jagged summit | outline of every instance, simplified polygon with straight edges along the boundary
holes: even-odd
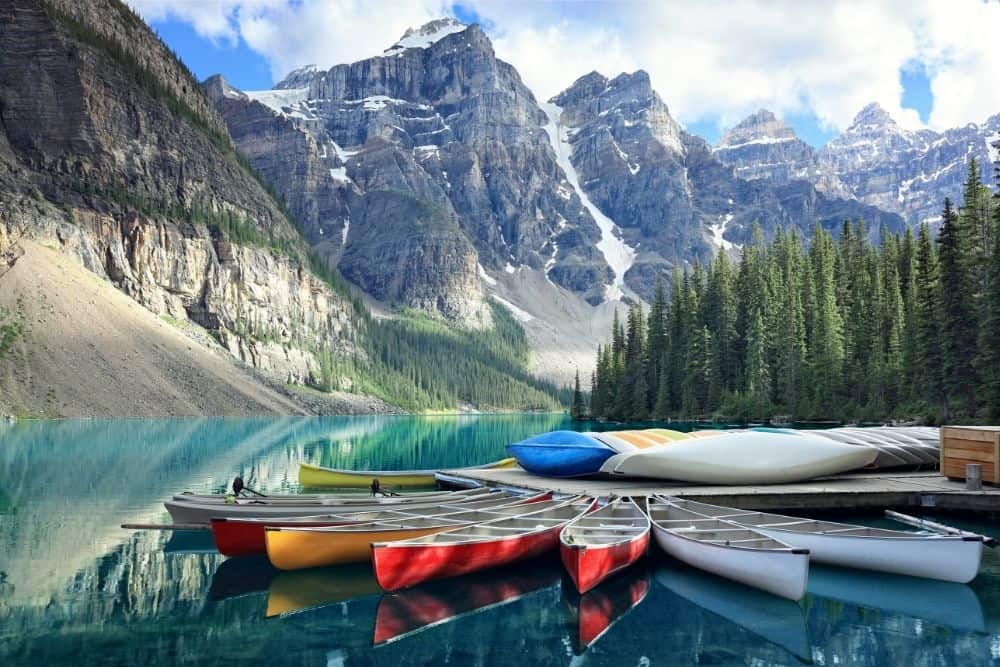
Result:
[[[896,123],[892,116],[880,105],[876,102],[871,102],[858,112],[847,131],[849,132],[853,129],[876,127],[894,126]]]
[[[773,143],[793,140],[797,138],[793,129],[774,115],[770,110],[760,109],[727,131],[717,145],[717,149],[731,148],[749,143]]]
[[[430,46],[448,35],[466,30],[470,26],[451,18],[442,18],[429,22],[418,28],[409,28],[395,44],[385,50],[384,55],[399,55],[407,49],[416,48],[425,48]]]

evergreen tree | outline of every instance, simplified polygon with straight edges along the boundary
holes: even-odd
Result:
[[[987,285],[984,297],[984,310],[979,333],[979,354],[978,365],[981,370],[982,380],[982,397],[987,408],[987,418],[994,423],[1000,421],[1000,189],[998,189],[993,208],[992,251],[988,263]],[[998,185],[1000,185],[1000,160],[996,164],[996,174]],[[1000,150],[1000,142],[995,144]]]
[[[940,316],[937,286],[938,280],[938,271],[937,258],[930,237],[930,228],[925,222],[920,229],[917,246],[917,258],[915,284],[915,300],[914,309],[916,349],[913,374],[917,379],[917,385],[920,389],[920,398],[932,405],[944,405],[944,393],[940,339]]]
[[[961,401],[966,413],[971,417],[975,412],[976,371],[972,363],[976,356],[977,344],[977,327],[970,297],[972,290],[967,242],[968,236],[960,218],[954,211],[950,199],[946,198],[938,237],[939,253],[939,283],[938,298],[940,303],[942,355],[945,388],[948,395]]]
[[[584,418],[586,412],[580,382],[579,370],[577,369],[575,376],[572,405],[571,408],[571,417],[575,420],[579,420]]]

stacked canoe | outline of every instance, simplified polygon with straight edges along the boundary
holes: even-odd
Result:
[[[523,468],[535,474],[553,477],[617,476],[648,477],[706,484],[766,484],[792,482],[859,469],[881,469],[897,467],[933,467],[938,461],[937,429],[912,428],[842,428],[808,431],[764,427],[745,430],[712,430],[683,433],[666,429],[629,430],[601,432],[552,431],[508,446],[509,451]]]

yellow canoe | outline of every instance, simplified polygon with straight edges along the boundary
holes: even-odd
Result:
[[[299,482],[304,487],[368,488],[374,478],[378,478],[382,487],[388,489],[410,488],[434,486],[436,470],[384,471],[334,469],[307,463],[300,463],[299,472]],[[507,458],[484,465],[462,468],[466,470],[515,467],[516,462],[515,458]]]
[[[429,535],[455,528],[457,524],[453,521],[435,521],[433,517],[407,520],[408,525],[374,524],[363,524],[325,529],[273,528],[269,527],[264,531],[268,558],[275,567],[284,570],[290,570],[337,565],[348,563],[368,562],[371,557],[371,546],[372,542],[396,541]]]

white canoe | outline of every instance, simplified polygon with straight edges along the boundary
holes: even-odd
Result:
[[[974,579],[979,570],[983,547],[983,536],[971,534],[955,535],[938,533],[901,531],[727,508],[691,501],[677,501],[686,509],[701,516],[729,521],[758,531],[775,539],[809,550],[813,561],[839,566],[873,570],[960,583],[966,583]]]
[[[618,454],[609,458],[601,468],[601,472],[617,475],[663,478],[703,484],[768,484],[794,482],[861,468],[871,463],[877,455],[877,449],[844,444],[809,435],[790,436],[786,434],[754,431],[747,431],[704,438],[677,441],[660,447]]]
[[[318,494],[268,494],[260,495],[246,494],[235,497],[238,500],[252,502],[258,504],[307,504],[366,503],[370,503],[382,500],[390,500],[398,502],[423,501],[460,496],[477,496],[490,493],[494,490],[486,487],[476,487],[457,491],[444,490],[438,491],[397,493],[389,495],[372,496],[366,492]],[[172,496],[172,501],[187,502],[229,504],[233,498],[231,494],[205,494],[185,492]]]
[[[324,514],[341,514],[393,509],[424,507],[483,499],[492,494],[464,494],[456,492],[451,495],[437,496],[430,498],[395,497],[375,498],[360,496],[350,501],[343,499],[294,503],[289,501],[269,503],[254,499],[238,498],[231,503],[208,501],[168,501],[163,504],[176,524],[209,524],[212,519],[225,519],[254,517],[274,519],[280,518],[314,516]]]
[[[707,519],[680,506],[674,498],[654,497],[649,500],[648,511],[656,541],[668,554],[694,567],[791,600],[799,600],[805,594],[809,563],[809,550],[800,548],[795,548],[755,530],[724,520]]]

